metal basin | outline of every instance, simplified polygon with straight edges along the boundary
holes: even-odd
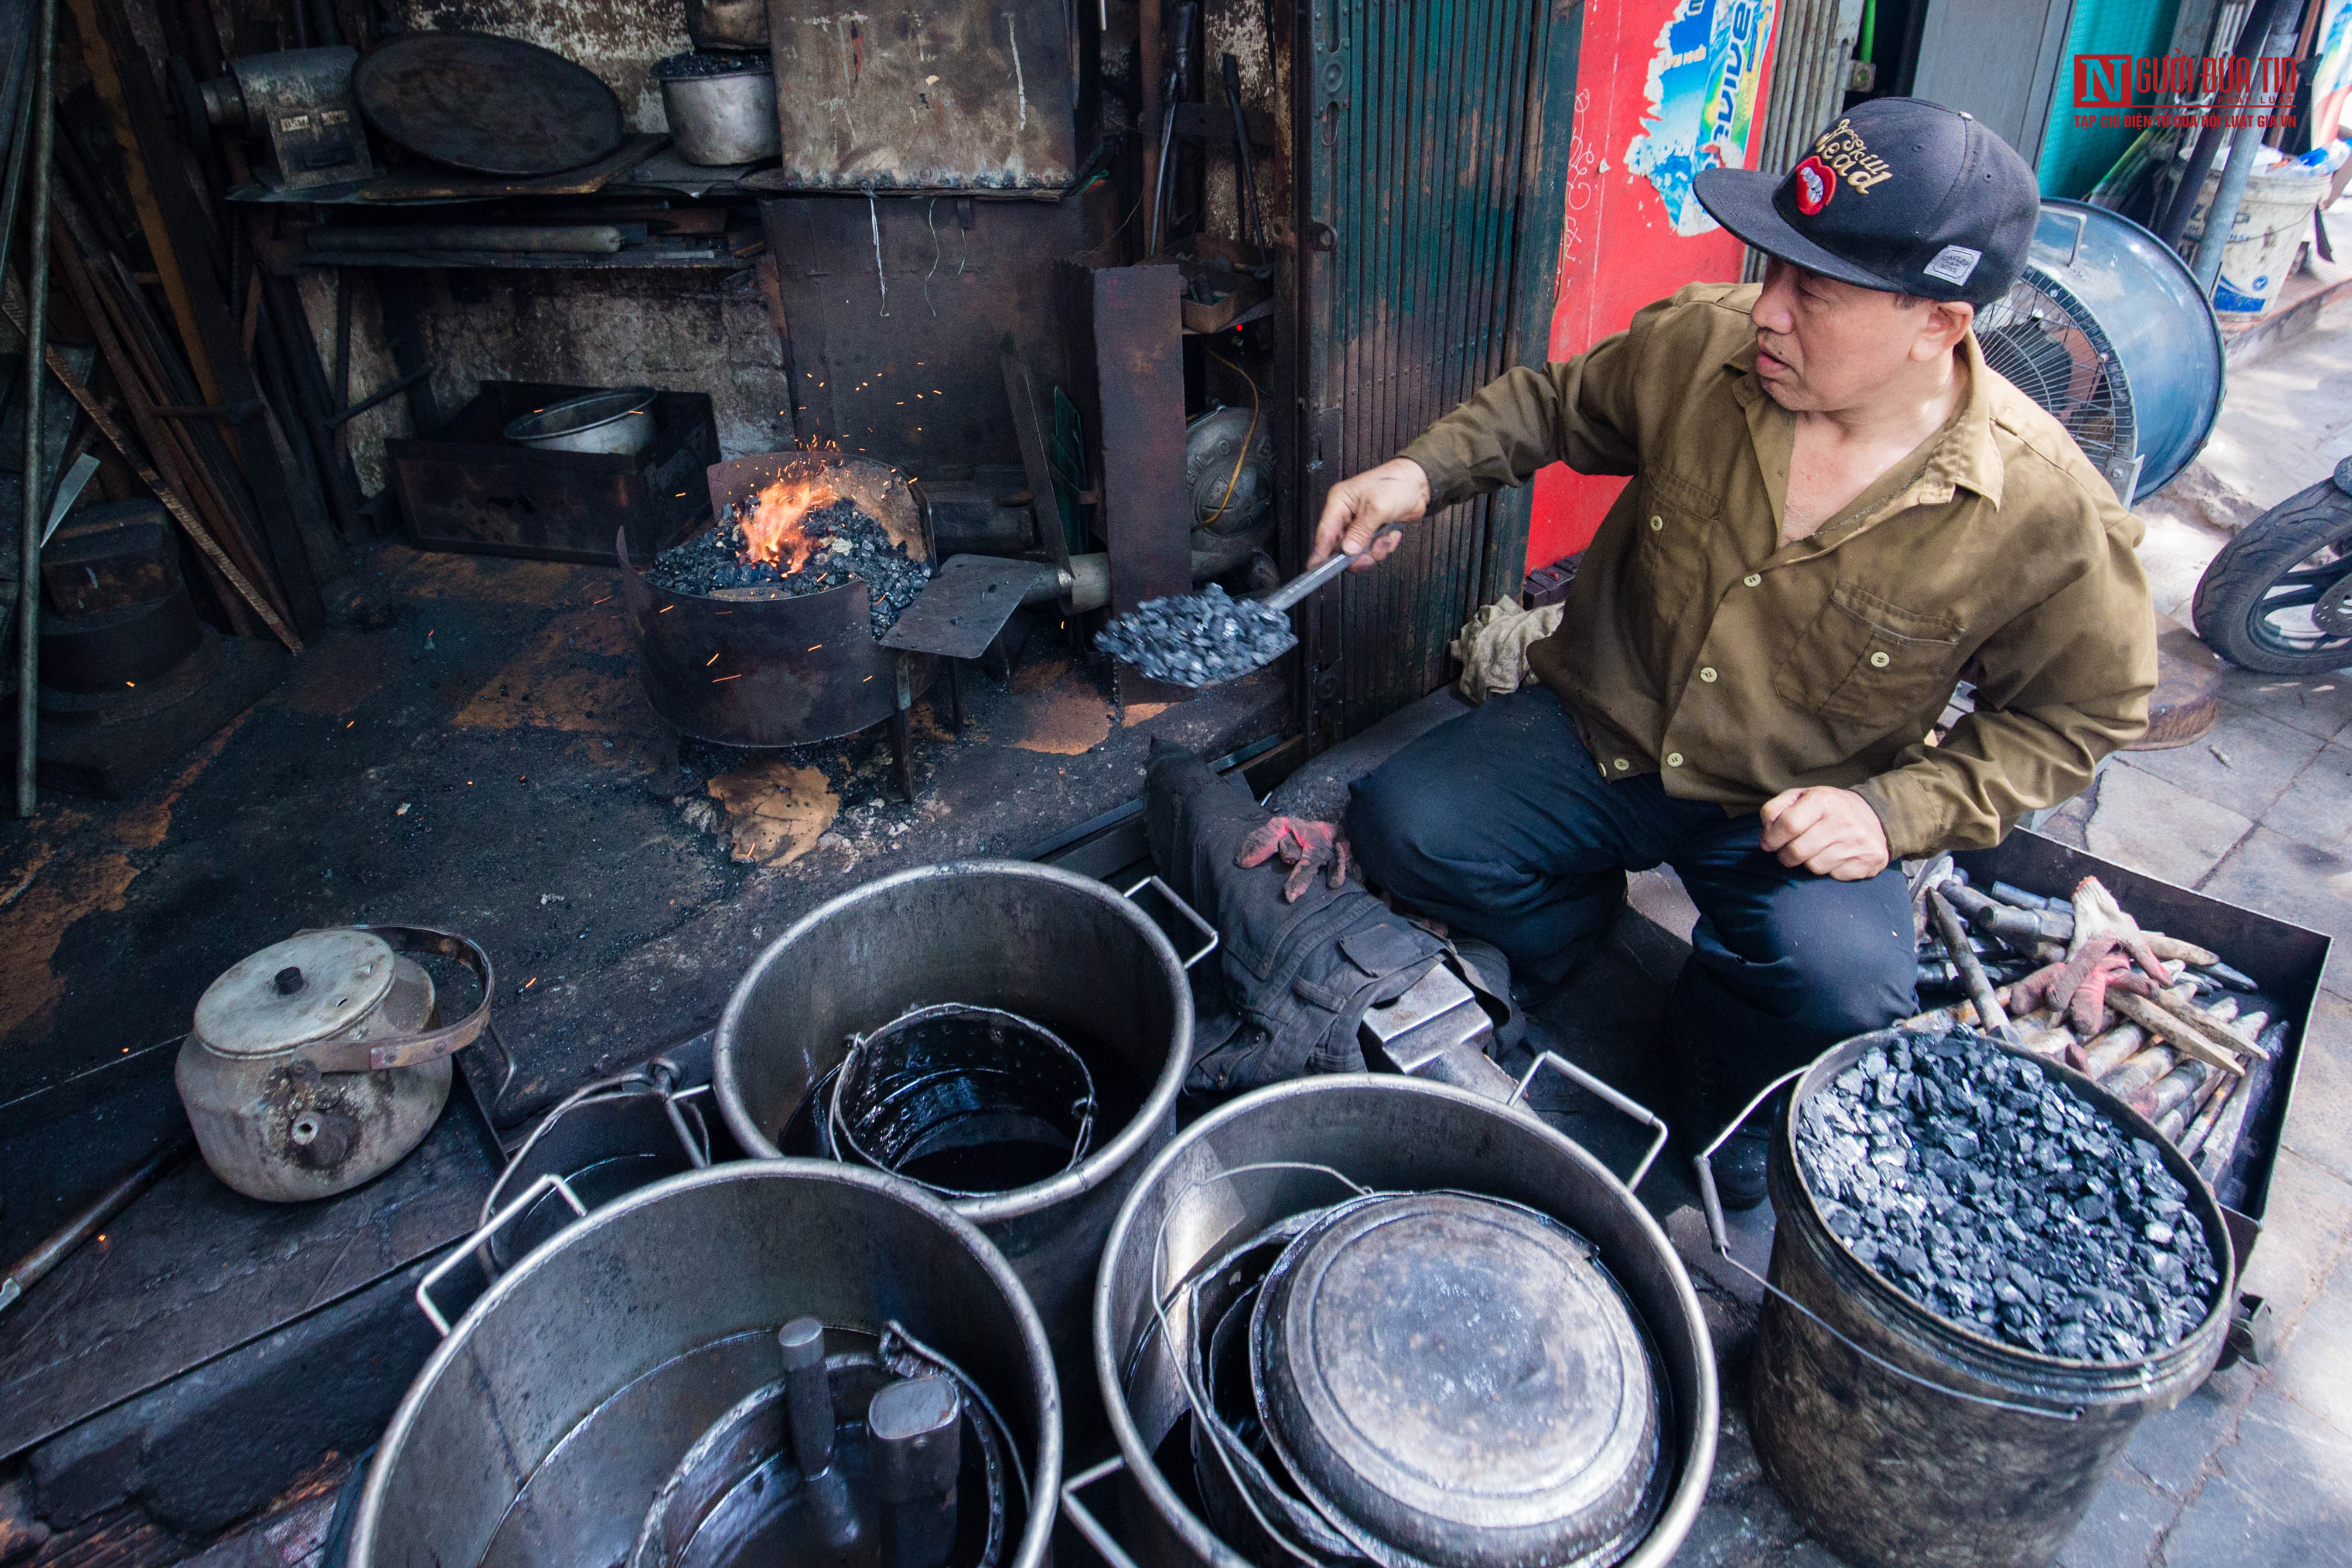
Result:
[[[1034,1185],[955,1199],[952,1208],[995,1241],[1031,1295],[1055,1343],[1077,1356],[1085,1340],[1086,1292],[1112,1218],[1141,1164],[1174,1134],[1174,1103],[1188,1061],[1194,1011],[1185,968],[1170,940],[1143,911],[1105,884],[1054,868],[1016,861],[971,861],[910,869],[856,888],[803,916],[760,956],[731,997],[715,1032],[713,1078],[719,1112],[738,1141],[754,1156],[779,1156],[786,1128],[817,1083],[844,1060],[846,1036],[872,1032],[913,1009],[950,1002],[1003,1009],[1052,1030],[1087,1061],[1098,1100],[1090,1153],[1074,1166]]]
[[[910,1185],[851,1166],[795,1161],[736,1163],[673,1177],[632,1194],[570,1226],[502,1277],[457,1322],[411,1387],[391,1424],[361,1498],[350,1559],[355,1568],[513,1568],[624,1562],[656,1495],[693,1443],[741,1399],[778,1377],[777,1327],[804,1314],[829,1324],[876,1331],[892,1322],[964,1368],[1003,1416],[1033,1500],[1006,1568],[1039,1568],[1047,1552],[1063,1446],[1059,1391],[1043,1327],[1003,1258],[975,1228]]]
[[[673,145],[684,162],[699,166],[732,166],[760,162],[781,154],[781,133],[773,68],[763,61],[757,68],[727,73],[658,78]]]
[[[649,444],[656,431],[652,407],[657,391],[650,387],[630,387],[597,392],[559,402],[515,419],[504,428],[505,438],[524,445],[545,450],[634,455]]]
[[[1255,1568],[1253,1562],[1194,1511],[1190,1475],[1163,1470],[1164,1448],[1191,1411],[1151,1305],[1202,1264],[1220,1259],[1281,1219],[1347,1197],[1350,1188],[1328,1172],[1372,1189],[1465,1192],[1522,1205],[1557,1220],[1592,1244],[1655,1345],[1665,1405],[1660,1435],[1664,1500],[1647,1532],[1619,1562],[1654,1568],[1669,1561],[1692,1527],[1711,1474],[1719,1412],[1715,1361],[1696,1297],[1666,1237],[1631,1193],[1583,1149],[1532,1117],[1460,1089],[1384,1074],[1308,1079],[1254,1092],[1191,1126],[1144,1171],[1114,1224],[1104,1252],[1094,1299],[1094,1370],[1120,1454],[1065,1489],[1065,1509],[1096,1544],[1152,1568]],[[1115,1541],[1079,1490],[1123,1469]],[[1169,1300],[1169,1322],[1180,1337],[1192,1333],[1186,1297]]]

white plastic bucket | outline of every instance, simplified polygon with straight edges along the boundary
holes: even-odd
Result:
[[[2310,233],[2313,213],[2330,185],[2325,174],[2279,164],[2254,172],[2248,181],[2241,207],[2226,242],[2212,298],[2217,317],[2225,325],[2243,325],[2261,318],[2274,301],[2279,287],[2294,265],[2298,247]],[[2218,165],[2209,175],[2183,235],[2182,251],[2192,256],[2222,172]]]

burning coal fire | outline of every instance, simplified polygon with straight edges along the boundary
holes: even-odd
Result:
[[[840,499],[835,491],[823,481],[778,478],[759,491],[752,513],[741,521],[742,548],[740,558],[748,563],[765,563],[785,577],[800,573],[824,541],[804,525],[810,514]]]
[[[877,520],[822,474],[788,473],[765,484],[747,501],[721,506],[714,527],[660,554],[647,575],[653,583],[670,591],[698,595],[761,590],[763,597],[796,597],[864,582],[867,590],[871,630],[877,638],[889,629],[930,577],[930,567],[910,556]]]

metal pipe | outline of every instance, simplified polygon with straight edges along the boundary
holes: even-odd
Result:
[[[957,1484],[961,1463],[961,1397],[955,1383],[943,1376],[928,1376],[894,1382],[874,1394],[867,1411],[867,1430],[873,1442],[876,1490],[879,1504],[881,1568],[940,1568],[953,1547],[957,1520]]]
[[[305,235],[306,249],[317,253],[435,251],[613,254],[647,238],[645,224],[593,224],[589,225],[321,225],[310,229]]]
[[[42,397],[48,285],[49,225],[55,117],[50,95],[56,37],[56,0],[40,0],[37,35],[37,68],[29,86],[33,93],[33,207],[29,217],[25,357],[26,458],[23,468],[19,596],[20,648],[18,672],[16,815],[30,819],[37,806],[38,668],[38,611],[40,531],[35,521],[34,498],[44,493]]]
[[[835,1421],[824,1352],[823,1323],[814,1318],[802,1317],[785,1324],[777,1337],[786,1372],[786,1397],[795,1459],[804,1476],[813,1477],[829,1469],[834,1456]]]
[[[2248,123],[2232,129],[2229,154],[2213,200],[2205,215],[2202,236],[2191,268],[2202,292],[2210,298],[2215,288],[2224,251],[2252,176],[2255,150],[2264,134],[2260,115],[2252,111],[2256,97],[2251,84],[2242,106]],[[2287,25],[2277,31],[2283,40],[2295,21],[2282,6],[2281,17]],[[2256,39],[2257,47],[2270,53],[2271,41]]]
[[[0,1310],[5,1309],[155,1183],[194,1146],[192,1134],[183,1131],[163,1147],[139,1165],[13,1265],[6,1275],[0,1278]]]
[[[2176,253],[2207,174],[2211,171],[2228,127],[2217,121],[2202,127],[2189,164],[2156,233]],[[2251,60],[2248,47],[2260,47],[2273,27],[2285,0],[2255,0],[2240,33],[2231,58]],[[2211,113],[2226,118],[2221,93],[2216,93]]]

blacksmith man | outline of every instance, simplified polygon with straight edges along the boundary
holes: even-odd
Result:
[[[2135,552],[2142,529],[2061,426],[1986,364],[1970,329],[1976,311],[2002,297],[2022,265],[2039,209],[2035,177],[2013,149],[1969,117],[1914,99],[1857,105],[1786,178],[1719,168],[1697,177],[1697,199],[1728,229],[1773,258],[1762,285],[1688,287],[1576,359],[1502,377],[1384,464],[1332,487],[1313,556],[1361,552],[1384,526],[1528,478],[1546,463],[1633,477],[1583,557],[1558,632],[1530,651],[1538,682],[1427,735],[1359,785],[1349,813],[1353,848],[1375,881],[1417,908],[1504,949],[1518,974],[1549,985],[1565,980],[1613,918],[1627,870],[1673,865],[1701,913],[1669,1019],[1690,1079],[1713,1076],[1715,1125],[1772,1073],[1915,1009],[1914,938],[1898,858],[1996,842],[2021,815],[2083,789],[2101,758],[2142,734],[2157,672],[2151,599]],[[1761,1142],[1751,1135],[1731,1144],[1725,1197],[1752,1205],[1762,1194]],[[1937,746],[1927,739],[1966,667],[1976,706]]]

